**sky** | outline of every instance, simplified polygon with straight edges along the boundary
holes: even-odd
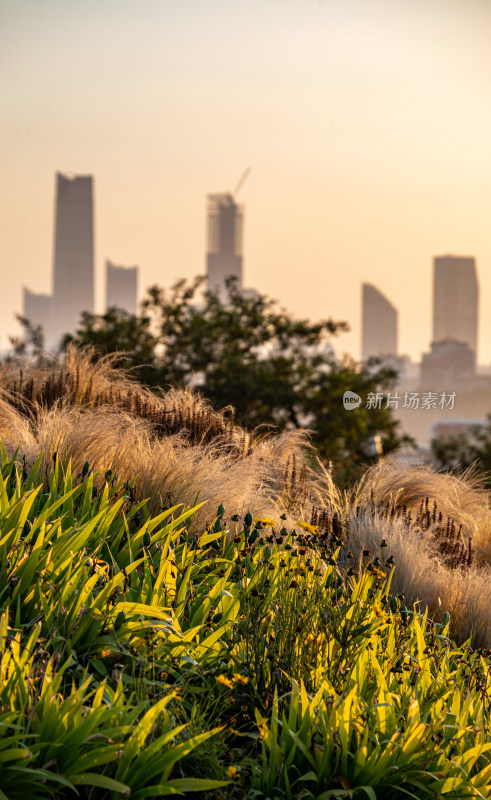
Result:
[[[0,349],[7,347],[7,334],[21,331],[13,316],[22,310],[22,285],[36,292],[50,292],[52,276],[55,172],[95,176],[96,308],[103,311],[104,262],[140,266],[140,296],[153,283],[169,288],[175,280],[205,272],[206,193],[232,191],[246,167],[252,169],[237,198],[244,206],[244,283],[275,299],[296,316],[318,320],[328,317],[349,322],[352,330],[335,340],[336,351],[360,357],[361,282],[375,284],[399,310],[400,350],[418,360],[431,342],[432,257],[447,253],[476,256],[481,291],[479,363],[491,364],[491,0],[189,0],[0,0]]]

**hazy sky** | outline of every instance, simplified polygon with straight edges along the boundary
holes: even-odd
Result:
[[[365,279],[379,287],[400,310],[400,350],[419,358],[431,338],[431,262],[434,254],[476,255],[481,289],[480,362],[491,362],[491,0],[110,0],[0,0],[0,267],[1,285],[0,347],[6,347],[6,333],[19,331],[12,314],[21,310],[21,285],[47,293],[51,287],[55,171],[95,175],[97,306],[102,311],[104,260],[141,267],[141,290],[155,282],[168,287],[176,278],[204,272],[206,193],[232,190],[247,165],[253,169],[238,198],[245,206],[244,283],[280,300],[289,311],[315,319],[328,316],[349,321],[353,331],[340,337],[335,348],[360,356],[360,285]]]

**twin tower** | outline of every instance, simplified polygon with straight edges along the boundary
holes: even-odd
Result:
[[[57,346],[65,333],[75,331],[80,324],[81,311],[94,312],[94,243],[93,176],[79,176],[72,178],[56,173],[56,201],[53,272],[53,290],[51,295],[37,294],[24,287],[24,315],[33,325],[42,325],[47,349]],[[106,308],[116,306],[134,314],[137,306],[137,267],[119,267],[106,260]]]

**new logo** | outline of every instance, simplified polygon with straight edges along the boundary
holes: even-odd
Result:
[[[351,410],[355,408],[359,407],[362,401],[361,397],[357,394],[351,391],[346,391],[343,396],[343,405],[345,410]]]

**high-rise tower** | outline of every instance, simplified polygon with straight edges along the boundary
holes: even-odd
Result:
[[[94,312],[94,236],[93,213],[93,176],[81,176],[67,177],[57,172],[54,259],[54,284],[52,330],[53,341],[57,344],[63,334],[75,331],[79,324],[81,311]]]
[[[236,278],[237,289],[242,290],[242,244],[243,208],[237,204],[231,194],[210,194],[208,198],[208,229],[207,272],[208,289],[219,294],[222,299],[226,298],[226,279],[231,276]]]
[[[130,267],[116,266],[106,259],[106,308],[116,307],[124,310],[131,314],[135,315],[137,311],[137,289],[138,267]]]
[[[44,337],[44,343],[45,347],[49,347],[52,339],[51,331],[52,317],[52,306],[53,300],[52,295],[35,293],[31,291],[27,288],[23,286],[23,315],[34,327],[41,326]]]
[[[398,320],[398,312],[389,300],[373,285],[368,283],[363,283],[362,290],[362,360],[365,361],[371,357],[397,356]]]
[[[452,340],[466,343],[477,356],[477,340],[479,289],[475,261],[474,257],[464,257],[449,255],[434,257],[433,270],[433,342]]]

